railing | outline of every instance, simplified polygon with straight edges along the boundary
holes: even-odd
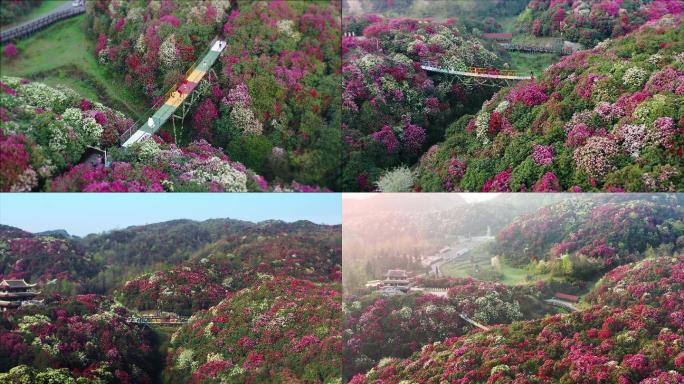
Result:
[[[85,13],[85,6],[80,6],[50,14],[27,24],[23,25],[1,32],[0,33],[0,44],[5,44],[10,41],[25,37],[45,28],[50,25],[58,21],[75,16],[80,14]]]
[[[443,68],[434,66],[429,63],[425,62],[421,64],[421,68],[427,71],[438,72],[463,76],[487,78],[514,80],[523,80],[532,79],[532,76],[523,75],[515,71],[491,68],[469,67],[463,69],[447,68]]]

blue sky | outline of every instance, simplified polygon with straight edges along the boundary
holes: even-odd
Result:
[[[303,219],[322,224],[341,224],[341,195],[336,193],[208,193],[128,194],[106,193],[99,194],[83,193],[66,193],[20,194],[2,193],[0,197],[0,223],[21,228],[30,232],[36,232],[54,229],[66,229],[69,233],[80,236],[133,225],[140,225],[176,219],[205,220],[211,218],[229,218],[253,221],[276,219],[291,221]]]

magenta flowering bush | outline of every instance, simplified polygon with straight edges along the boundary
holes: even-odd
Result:
[[[4,46],[3,51],[4,58],[11,59],[18,55],[18,50],[16,46],[11,43]]]
[[[684,169],[682,165],[684,146],[680,132],[684,129],[681,105],[684,101],[684,62],[681,18],[665,15],[619,38],[601,44],[592,50],[580,51],[565,57],[550,67],[538,78],[521,82],[509,89],[502,90],[485,103],[476,115],[464,117],[452,123],[443,142],[422,157],[416,169],[415,189],[426,191],[456,190],[461,191],[482,191],[493,190],[530,191],[549,183],[550,171],[558,180],[551,183],[558,192],[579,189],[583,191],[676,191],[684,189]],[[466,171],[456,184],[447,171],[455,154],[465,165]],[[551,2],[562,8],[571,3],[595,6],[599,1],[584,2]],[[534,4],[548,6],[548,2],[534,0]]]
[[[285,277],[274,277],[265,274],[260,283],[231,295],[209,310],[196,313],[189,323],[175,333],[170,344],[171,350],[164,376],[178,381],[195,383],[296,382],[325,383],[340,377],[342,343],[340,322],[341,296],[339,284],[317,283]]]

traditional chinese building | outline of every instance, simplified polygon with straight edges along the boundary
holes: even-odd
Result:
[[[384,287],[392,287],[404,292],[407,292],[410,288],[411,283],[405,270],[397,270],[388,270],[385,280],[383,280],[382,285]]]
[[[7,279],[0,282],[0,307],[4,311],[17,308],[26,303],[32,302],[34,299],[40,292],[32,290],[38,284],[29,284],[24,281],[26,280],[13,280]]]

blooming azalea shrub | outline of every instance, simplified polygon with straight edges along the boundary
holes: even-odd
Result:
[[[120,299],[128,308],[147,309],[160,309],[186,315],[190,315],[196,311],[209,308],[224,299],[227,293],[240,290],[258,282],[261,275],[286,276],[317,282],[339,281],[341,266],[341,251],[339,227],[320,226],[311,224],[298,229],[294,226],[278,226],[277,232],[271,234],[269,228],[246,229],[206,246],[189,260],[171,269],[146,274],[127,282],[120,291]]]
[[[416,178],[414,188],[424,191],[663,191],[678,191],[684,189],[684,134],[684,115],[681,107],[684,103],[684,47],[681,31],[684,27],[680,20],[667,15],[661,19],[648,23],[626,36],[603,43],[591,50],[576,52],[548,68],[539,78],[521,82],[509,89],[503,89],[482,106],[481,110],[473,116],[467,115],[450,124],[443,143],[437,144],[424,154],[415,170]]]
[[[340,8],[335,2],[279,1],[258,2],[219,0],[186,1],[178,0],[165,0],[153,2],[129,4],[125,2],[89,1],[86,7],[89,32],[96,43],[96,54],[103,65],[123,74],[129,86],[147,96],[151,104],[160,101],[167,90],[184,80],[184,74],[209,48],[208,43],[219,34],[228,43],[216,63],[194,91],[196,97],[189,116],[192,123],[177,134],[182,138],[204,139],[233,158],[278,183],[298,182],[338,188],[340,134],[339,93],[341,59],[339,55],[340,35]],[[278,155],[273,152],[277,147],[283,153]],[[171,135],[170,127],[161,129]]]
[[[72,240],[47,236],[34,235],[8,226],[0,225],[0,279],[24,279],[28,282],[36,282],[45,283],[56,278],[54,287],[58,290],[62,289],[68,293],[77,288],[79,284],[97,273],[97,266],[88,256],[83,246]],[[49,285],[46,289],[50,289]]]
[[[605,274],[597,285],[586,297],[586,301],[593,304],[617,307],[625,307],[636,304],[646,304],[659,307],[669,311],[673,317],[684,316],[684,256],[680,255],[676,257],[659,257],[621,266],[616,268]]]
[[[341,292],[338,284],[317,283],[285,277],[274,277],[264,274],[260,283],[231,295],[209,310],[196,313],[189,322],[174,334],[170,343],[171,350],[167,358],[168,363],[164,375],[167,382],[216,383],[234,383],[257,382],[287,383],[292,382],[324,383],[339,380],[340,374],[342,345],[340,317],[341,305]]]
[[[491,95],[491,91],[468,80],[461,84],[454,84],[439,77],[431,76],[420,66],[427,63],[440,67],[463,69],[470,66],[489,67],[501,66],[502,62],[495,54],[486,49],[478,39],[458,28],[454,19],[438,22],[407,18],[383,18],[376,15],[344,17],[345,31],[353,32],[356,36],[344,36],[342,43],[343,64],[342,117],[343,122],[344,162],[342,173],[343,189],[348,190],[373,190],[383,171],[415,163],[423,152],[444,134],[444,129],[450,120],[459,117],[464,111],[473,110]]]
[[[681,205],[670,201],[651,202],[618,198],[612,202],[572,199],[539,209],[536,213],[520,216],[497,234],[497,249],[511,265],[523,266],[531,263],[542,273],[554,271],[558,274],[577,277],[589,277],[597,271],[638,260],[651,248],[663,253],[670,253],[684,246],[684,232],[682,226],[684,215]]]
[[[684,327],[671,317],[668,309],[639,304],[624,308],[596,307],[567,315],[556,315],[543,319],[521,322],[496,327],[489,331],[473,333],[460,337],[449,338],[441,342],[427,345],[406,360],[392,358],[384,360],[367,373],[355,376],[350,382],[355,384],[384,382],[459,383],[577,383],[600,382],[625,383],[679,383],[684,381],[682,366]]]
[[[601,40],[618,37],[630,32],[647,22],[658,19],[664,15],[680,15],[684,10],[684,3],[680,0],[636,0],[632,1],[616,0],[591,0],[587,1],[573,0],[531,0],[528,5],[527,10],[520,15],[517,22],[520,31],[532,34],[536,36],[561,36],[565,39],[581,43],[592,47]]]
[[[0,378],[3,382],[75,382],[74,378],[86,383],[94,382],[151,383],[156,374],[153,362],[157,360],[151,341],[151,335],[142,327],[126,323],[127,310],[106,297],[94,295],[78,295],[68,298],[51,298],[45,307],[30,307],[3,313],[0,326],[0,371]],[[23,377],[32,378],[37,381],[19,381]],[[48,377],[57,381],[47,381]],[[61,381],[56,378],[67,378]]]

